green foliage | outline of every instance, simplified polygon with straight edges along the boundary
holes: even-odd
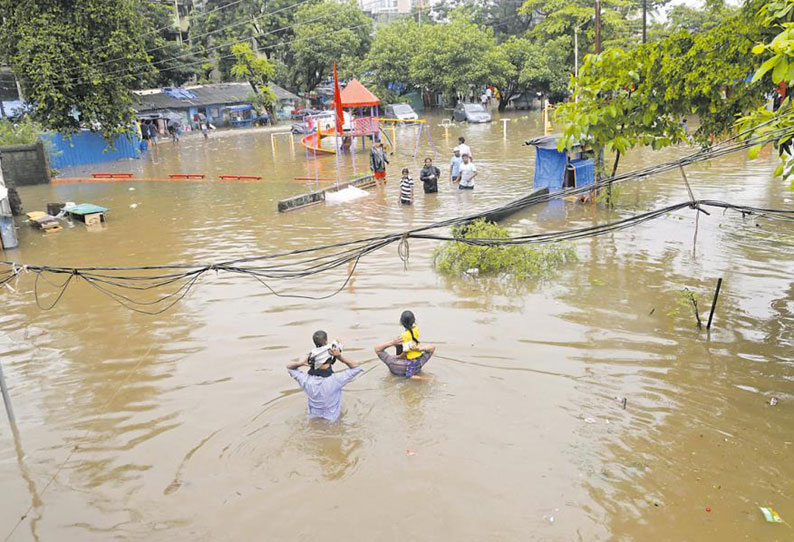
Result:
[[[366,55],[371,43],[372,22],[353,1],[340,3],[330,0],[324,2],[305,4],[300,7],[295,15],[295,39],[291,46],[294,59],[291,72],[294,85],[308,92],[313,90],[330,75],[334,62],[342,66],[355,64]]]
[[[694,33],[706,31],[719,25],[728,17],[736,14],[737,8],[727,6],[723,3],[717,1],[713,6],[700,9],[681,4],[673,6],[669,11],[665,22],[652,25],[649,31],[649,41],[656,41],[668,37],[672,34],[682,30]]]
[[[705,143],[732,130],[737,116],[763,102],[765,88],[758,84],[750,84],[743,82],[756,63],[750,50],[753,36],[759,36],[760,29],[743,12],[732,17],[713,29],[696,35],[681,31],[663,40],[639,46],[629,50],[617,48],[608,49],[600,55],[588,55],[575,82],[574,94],[578,101],[566,103],[558,109],[558,119],[566,126],[562,146],[581,141],[591,144],[596,151],[602,150],[625,152],[636,145],[650,146],[657,149],[683,141],[686,136],[680,124],[681,119],[690,114],[698,115],[700,126],[693,136],[696,141]]]
[[[581,25],[579,33],[579,46],[581,52],[594,52],[594,25],[591,21],[594,17],[594,0],[525,0],[519,12],[527,16],[533,16],[537,22],[531,31],[533,37],[543,40],[553,39],[562,36],[573,36],[574,28]],[[641,33],[641,21],[639,16],[643,0],[601,0],[602,47],[624,46],[638,42],[637,38]],[[669,0],[648,0],[648,9],[652,10],[668,3]]]
[[[488,276],[507,274],[518,280],[550,277],[561,265],[577,260],[575,251],[572,246],[559,244],[536,247],[523,245],[485,246],[473,245],[461,242],[453,242],[436,249],[434,256],[436,269],[443,274],[452,275],[462,275],[475,268],[479,275]],[[509,238],[508,230],[490,222],[481,219],[470,224],[453,228],[453,234],[456,238],[473,239],[491,239],[496,240]]]
[[[573,68],[567,64],[571,49],[570,39],[566,37],[546,41],[534,40],[512,36],[497,47],[508,63],[498,82],[502,97],[499,106],[499,110],[504,110],[510,99],[528,91],[539,92],[556,100],[564,97],[568,88],[569,70]]]
[[[499,79],[512,68],[505,55],[496,46],[496,40],[491,30],[480,27],[461,16],[453,17],[451,22],[445,24],[427,25],[423,28],[421,40],[415,44],[416,52],[411,61],[410,70],[414,83],[424,89],[434,92],[443,92],[448,98],[467,91],[472,86],[481,86]]]
[[[384,88],[390,83],[405,83],[407,92],[413,87],[414,79],[411,67],[418,53],[417,43],[422,39],[422,27],[411,19],[403,19],[379,28],[374,38],[370,49],[363,64],[361,72],[371,72],[373,76],[373,82],[380,88]],[[359,73],[359,77],[365,73]]]
[[[757,23],[777,33],[773,36],[765,35],[767,42],[758,42],[751,51],[763,61],[753,75],[753,80],[767,88],[784,83],[790,87],[794,81],[794,0],[776,0],[762,5],[757,14]],[[784,131],[794,127],[793,110],[790,96],[787,94],[776,111],[769,111],[764,107],[759,107],[740,118],[737,122],[738,129],[748,137],[779,131]],[[787,136],[776,141],[775,145],[783,161],[775,171],[775,175],[783,177],[794,190],[794,151],[791,138]],[[750,149],[750,157],[755,159],[762,148],[757,146]]]
[[[256,55],[252,50],[249,43],[241,43],[232,46],[232,52],[235,56],[235,63],[231,68],[230,72],[231,76],[239,80],[248,81],[256,92],[265,87],[275,74],[275,68],[266,57]]]
[[[42,132],[41,127],[30,119],[26,116],[16,124],[6,119],[0,119],[0,146],[11,145],[27,145],[35,143],[39,140]]]
[[[694,316],[696,325],[698,329],[702,329],[702,322],[698,305],[699,301],[699,294],[685,287],[678,292],[676,297],[674,307],[666,313],[670,317],[675,317],[682,313],[692,312]]]
[[[145,48],[150,58],[152,69],[141,75],[136,83],[136,87],[141,88],[175,86],[181,86],[193,78],[202,75],[201,63],[204,57],[197,55],[193,47],[187,43],[178,44],[173,38],[174,26],[174,19],[173,4],[159,4],[143,0],[137,0],[140,6],[146,26],[138,31],[144,40]]]
[[[194,12],[191,34],[197,36],[193,41],[198,54],[213,59],[206,66],[202,66],[203,78],[208,79],[215,74],[225,79],[229,77],[231,68],[235,61],[231,48],[235,43],[255,42],[257,52],[266,55],[274,64],[278,62],[287,65],[294,65],[294,57],[290,44],[295,38],[295,18],[296,12],[294,0],[247,0],[239,3],[228,0],[204,0],[202,11]],[[289,79],[278,79],[281,84],[288,85]]]
[[[237,79],[248,81],[253,91],[246,99],[259,111],[266,110],[269,114],[272,123],[275,119],[273,107],[277,100],[275,93],[267,84],[275,75],[275,68],[267,58],[257,55],[253,52],[249,43],[241,43],[233,46],[232,51],[235,56],[236,62],[231,68],[231,75]]]
[[[0,0],[0,60],[9,65],[20,81],[25,98],[34,105],[32,116],[46,128],[65,133],[75,133],[85,126],[99,131],[108,139],[131,130],[135,116],[129,91],[142,75],[152,71],[141,34],[146,25],[136,0],[62,0],[58,1],[32,0]]]

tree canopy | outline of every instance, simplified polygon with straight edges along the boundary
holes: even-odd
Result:
[[[291,44],[293,63],[290,67],[290,74],[294,86],[310,92],[329,76],[334,62],[343,65],[357,63],[365,56],[371,45],[372,20],[364,14],[354,2],[325,2],[312,4],[304,4],[295,14],[296,27],[294,40]]]
[[[705,143],[732,130],[738,116],[762,102],[768,87],[747,81],[757,63],[751,50],[763,33],[745,9],[711,29],[696,35],[686,31],[679,31],[664,39],[629,49],[613,48],[586,58],[575,83],[574,100],[564,104],[558,109],[558,118],[565,126],[564,144],[570,145],[577,141],[586,141],[597,149],[614,150],[622,153],[636,145],[646,145],[659,148],[682,141],[686,135],[680,123],[688,115],[697,115],[700,125],[692,135],[697,142]]]
[[[84,126],[92,127],[108,138],[128,131],[135,118],[129,89],[134,88],[138,79],[153,72],[140,30],[147,27],[135,0],[63,0],[56,2],[45,0],[0,0],[0,58],[11,67],[20,82],[25,98],[34,106],[32,116],[46,128],[66,133],[74,133]]]

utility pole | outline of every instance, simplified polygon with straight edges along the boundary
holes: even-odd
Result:
[[[179,12],[178,0],[174,0],[174,10],[176,23],[177,35],[177,43],[182,46],[181,26],[181,22]]]
[[[642,42],[643,44],[647,43],[647,0],[643,0],[643,19]]]
[[[601,45],[601,0],[595,0],[595,48],[596,54],[600,54],[602,50]]]

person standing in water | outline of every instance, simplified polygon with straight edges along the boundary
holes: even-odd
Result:
[[[460,168],[462,161],[460,154],[460,150],[458,146],[453,149],[453,156],[450,163],[450,182],[456,182],[458,177],[460,173]]]
[[[440,175],[440,170],[432,164],[432,158],[429,157],[424,160],[424,166],[420,173],[420,179],[423,183],[424,193],[438,193],[438,179]]]
[[[435,352],[435,345],[420,344],[418,327],[416,323],[414,314],[410,311],[405,311],[401,314],[400,323],[404,329],[400,336],[393,340],[379,345],[375,347],[375,353],[386,365],[392,374],[406,378],[421,379],[418,375],[424,366],[428,362]],[[396,355],[391,355],[385,351],[392,346],[396,347]]]
[[[414,180],[409,176],[409,172],[408,168],[403,168],[400,183],[399,202],[403,205],[410,205],[413,203],[414,187]]]
[[[363,372],[359,364],[348,359],[341,353],[341,346],[334,343],[329,347],[327,343],[327,333],[321,330],[314,333],[312,338],[316,349],[299,361],[290,363],[286,366],[290,374],[304,391],[307,397],[307,412],[310,418],[322,418],[333,423],[339,418],[341,410],[342,388]],[[346,371],[334,372],[331,367],[336,359],[349,367]],[[310,370],[308,374],[298,370],[301,366],[309,366]]]
[[[475,165],[471,160],[468,154],[463,154],[463,163],[460,168],[460,174],[458,178],[458,188],[461,190],[474,190],[474,179],[477,175],[477,170]]]
[[[386,166],[389,162],[383,147],[383,142],[379,142],[371,149],[370,156],[370,168],[373,172],[376,179],[385,179],[386,175]]]
[[[458,139],[459,142],[458,147],[460,151],[461,156],[468,154],[473,161],[473,155],[471,149],[465,142],[465,138],[461,136]]]

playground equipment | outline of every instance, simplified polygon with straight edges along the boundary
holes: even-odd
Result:
[[[336,131],[334,111],[325,112],[315,115],[307,115],[304,119],[307,130],[311,132],[301,138],[301,142],[307,150],[318,152],[334,154],[339,149],[345,150],[351,148],[356,137],[361,137],[363,150],[367,138],[377,139],[381,129],[379,123],[377,106],[382,102],[362,84],[358,80],[352,79],[341,92],[341,103],[344,110],[344,123],[341,136]]]

